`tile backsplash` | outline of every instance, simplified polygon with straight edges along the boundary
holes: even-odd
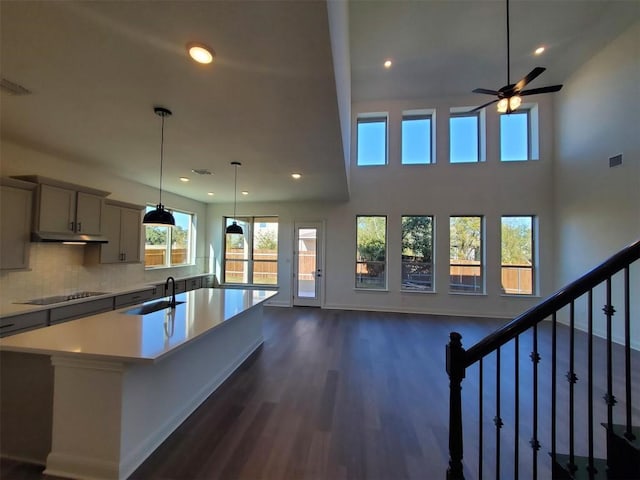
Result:
[[[106,264],[84,265],[84,246],[78,246],[50,243],[30,243],[30,270],[22,271],[0,271],[0,300],[2,304],[55,295],[64,295],[79,291],[101,291],[106,292],[119,291],[131,286],[160,281],[170,275],[178,277],[202,273],[204,262],[198,258],[195,266],[145,271],[143,264]]]

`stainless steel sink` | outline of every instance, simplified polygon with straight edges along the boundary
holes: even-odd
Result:
[[[135,307],[125,311],[123,313],[127,314],[136,315],[144,315],[158,311],[164,309],[171,307],[171,302],[167,300],[162,300],[154,302],[145,304]],[[176,301],[175,305],[186,303],[184,301]]]

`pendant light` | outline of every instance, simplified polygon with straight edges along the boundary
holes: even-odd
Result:
[[[155,210],[146,213],[143,220],[143,224],[151,226],[175,226],[175,220],[171,212],[167,211],[162,203],[162,190],[163,156],[164,132],[164,123],[165,117],[172,115],[171,111],[162,107],[154,107],[154,112],[162,118],[161,135],[160,166],[160,175],[159,202],[156,206]]]
[[[232,225],[229,225],[226,229],[226,234],[238,234],[242,235],[243,231],[242,227],[237,224],[236,219],[236,212],[237,190],[237,170],[239,166],[242,166],[240,162],[235,161],[230,163],[235,167],[234,193],[234,213]]]

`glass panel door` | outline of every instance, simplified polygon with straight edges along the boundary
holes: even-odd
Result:
[[[321,306],[322,300],[322,289],[323,281],[322,259],[321,255],[322,249],[322,224],[316,222],[296,223],[294,279],[294,305],[307,306]]]

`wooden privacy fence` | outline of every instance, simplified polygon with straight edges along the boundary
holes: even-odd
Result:
[[[145,266],[158,266],[167,264],[166,260],[167,252],[165,245],[145,245]],[[186,248],[171,248],[171,265],[179,265],[187,263],[188,259],[187,250]]]

